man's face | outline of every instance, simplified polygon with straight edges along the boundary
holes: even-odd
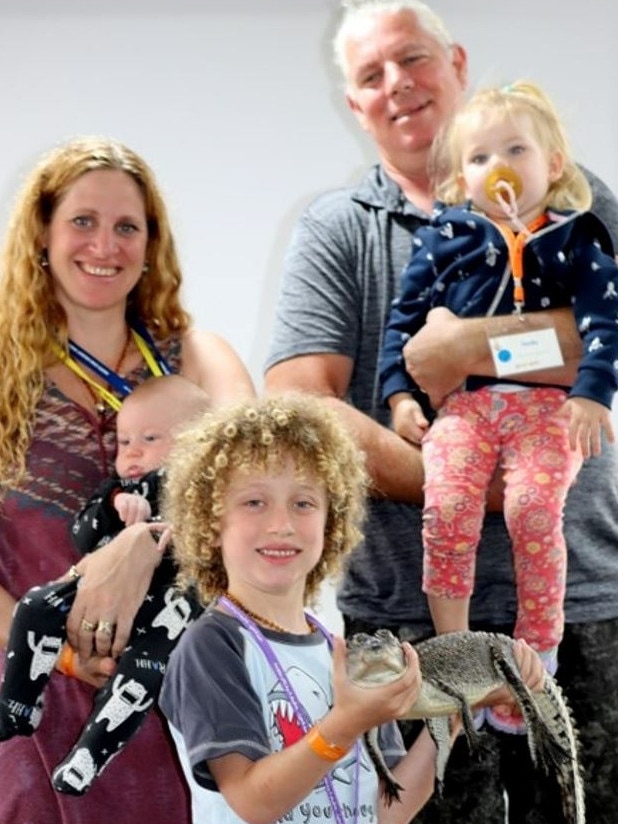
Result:
[[[462,101],[466,80],[467,61],[465,51],[458,45],[446,47],[418,25],[415,14],[407,9],[399,12],[382,12],[361,21],[346,42],[347,100],[362,126],[375,139],[382,160],[404,170],[411,154],[421,154],[423,161],[438,131]]]

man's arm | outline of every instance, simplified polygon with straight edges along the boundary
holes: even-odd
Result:
[[[469,375],[496,376],[495,367],[488,342],[490,337],[540,329],[554,326],[559,340],[564,360],[564,367],[555,368],[518,375],[520,379],[533,383],[571,385],[575,378],[582,352],[581,341],[571,309],[558,309],[545,312],[525,313],[519,317],[515,315],[462,319],[440,306],[429,313],[426,325],[403,347],[406,367],[418,385],[427,393],[434,408],[438,408],[446,396],[460,386]]]
[[[366,456],[366,467],[372,482],[372,495],[419,504],[422,500],[423,472],[420,450],[343,400],[350,382],[353,366],[352,359],[342,355],[328,354],[313,354],[295,357],[275,364],[265,374],[265,390],[270,393],[292,390],[302,391],[323,396],[342,418]]]
[[[379,348],[381,321],[377,314],[368,320],[365,302],[368,296],[363,283],[363,265],[375,265],[381,270],[387,263],[376,260],[366,247],[368,229],[365,210],[357,207],[345,189],[323,195],[309,206],[297,224],[287,252],[264,382],[266,392],[297,390],[325,397],[353,433],[360,448],[365,452],[374,494],[402,501],[419,502],[422,494],[422,471],[419,451],[366,413],[347,403],[353,382],[360,391],[355,370],[362,370],[367,409],[371,405],[377,377],[370,355],[364,362],[360,356],[363,341],[375,339],[375,357]]]

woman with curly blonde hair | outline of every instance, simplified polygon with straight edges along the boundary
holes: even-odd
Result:
[[[160,557],[145,524],[131,526],[98,552],[80,560],[69,535],[70,519],[112,469],[115,451],[115,418],[121,399],[148,376],[179,372],[206,390],[213,405],[254,394],[251,380],[235,352],[219,336],[193,329],[180,301],[181,274],[166,209],[152,171],[136,153],[117,141],[97,136],[71,140],[43,156],[26,180],[9,222],[0,271],[0,343],[3,353],[3,379],[0,386],[0,641],[5,647],[14,603],[28,588],[68,573],[82,579],[66,627],[70,646],[50,680],[43,721],[32,738],[16,738],[0,744],[0,821],[36,820],[38,824],[101,824],[144,817],[152,823],[189,820],[186,793],[161,721],[153,714],[142,732],[110,766],[90,795],[87,811],[76,799],[53,793],[49,770],[70,747],[92,707],[92,686],[99,686],[115,670],[115,659],[124,649],[134,617]],[[40,647],[41,667],[47,666],[44,637],[31,639]]]

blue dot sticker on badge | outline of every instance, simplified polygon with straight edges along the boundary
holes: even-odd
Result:
[[[500,362],[504,363],[508,363],[512,358],[512,352],[510,349],[502,348],[497,351],[497,357]]]

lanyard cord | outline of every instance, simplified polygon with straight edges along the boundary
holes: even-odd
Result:
[[[519,220],[517,208],[518,185],[521,189],[521,184],[513,185],[518,179],[517,177],[513,183],[508,177],[501,181],[501,186],[495,190],[493,198],[501,207],[507,217],[511,220],[518,230],[517,234],[505,224],[495,222],[507,245],[514,284],[514,301],[516,314],[521,316],[524,306],[523,269],[523,254],[525,244],[534,233],[548,222],[547,216],[543,214],[531,221],[527,226]]]
[[[272,670],[279,680],[289,699],[299,724],[306,734],[309,730],[313,722],[304,707],[301,703],[287,675],[268,640],[264,636],[255,622],[242,610],[225,596],[219,596],[218,603],[222,606],[240,622],[249,632],[265,656]],[[328,774],[322,779],[331,804],[334,818],[337,824],[344,824],[345,820],[343,810],[337,797],[332,776]],[[354,770],[354,822],[358,821],[359,801],[360,761],[360,747],[357,741],[354,746],[355,765]],[[306,615],[308,622],[313,624],[325,637],[328,643],[332,648],[332,637],[326,628],[314,617]]]
[[[121,406],[121,400],[114,395],[113,393],[93,379],[81,368],[82,367],[57,345],[53,345],[57,353],[62,359],[66,366],[69,368],[99,396],[103,402],[117,412]],[[128,393],[123,393],[124,397]]]
[[[523,266],[523,254],[525,244],[534,233],[548,222],[547,216],[543,214],[524,227],[517,234],[508,226],[499,223],[495,224],[504,238],[508,248],[509,258],[514,284],[514,301],[516,314],[521,314],[524,307]]]
[[[62,349],[58,344],[54,342],[54,349],[59,358],[109,406],[115,411],[119,410],[122,402],[121,398],[126,397],[132,390],[132,385],[124,378],[108,367],[73,341],[69,340],[68,345],[68,352]],[[171,373],[171,369],[163,357],[159,352],[152,338],[144,327],[140,325],[139,332],[134,328],[130,329],[132,336],[152,375],[156,377]],[[82,367],[82,365],[90,368],[121,395],[120,399],[108,388],[92,378]]]

